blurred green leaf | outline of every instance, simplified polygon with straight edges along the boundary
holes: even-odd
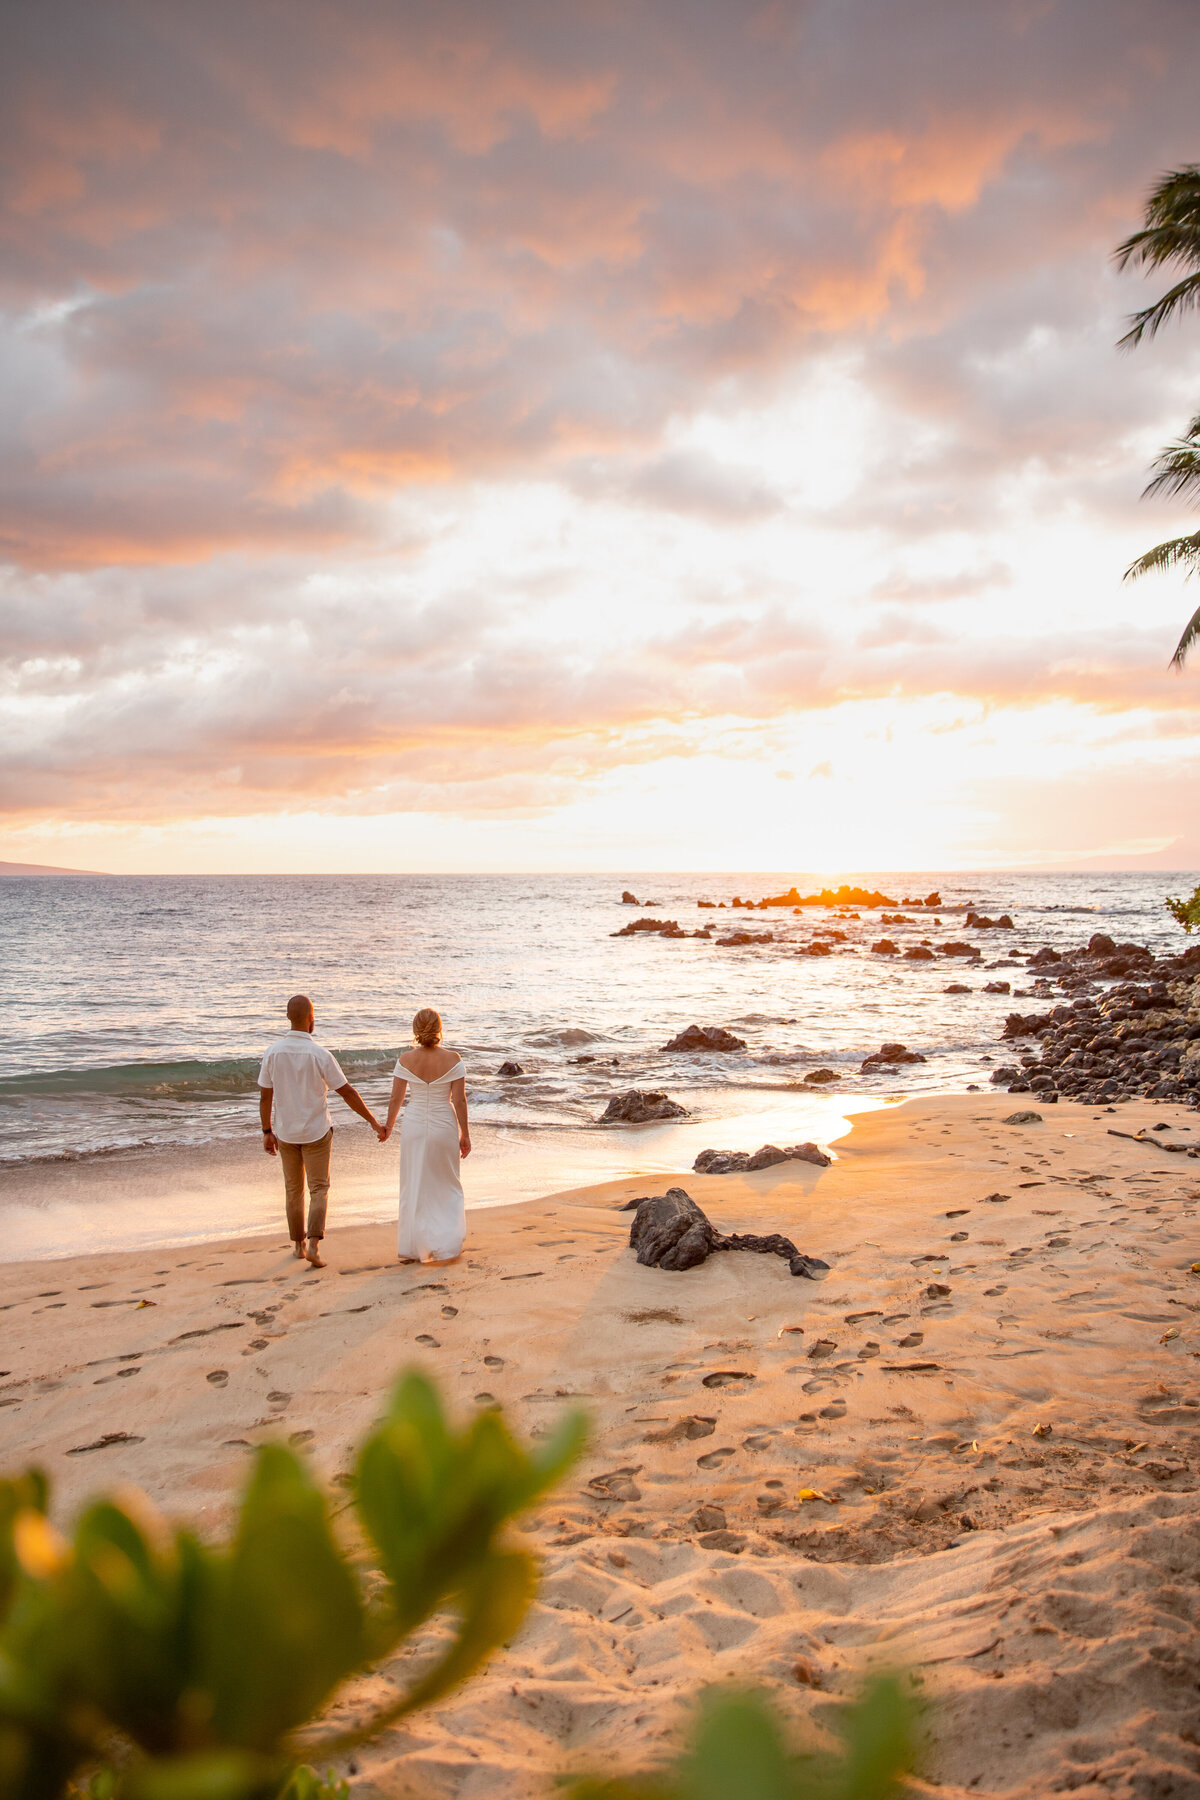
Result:
[[[121,1794],[131,1800],[274,1800],[281,1782],[280,1761],[247,1751],[222,1749],[188,1756],[159,1758],[133,1766],[119,1785]]]
[[[325,1497],[302,1462],[284,1447],[268,1446],[258,1454],[230,1546],[210,1549],[185,1530],[172,1529],[136,1494],[96,1499],[83,1513],[68,1544],[48,1521],[46,1482],[35,1473],[0,1483],[0,1800],[58,1800],[69,1792],[90,1800],[348,1800],[347,1784],[333,1773],[293,1767],[290,1735],[316,1715],[341,1683],[439,1609],[458,1616],[449,1645],[407,1690],[351,1737],[361,1738],[459,1684],[518,1629],[534,1591],[535,1566],[527,1551],[503,1544],[506,1524],[562,1472],[583,1443],[583,1420],[570,1418],[533,1454],[516,1442],[497,1413],[475,1416],[462,1430],[449,1426],[436,1391],[421,1375],[409,1374],[397,1384],[384,1419],[363,1448],[355,1502],[390,1583],[383,1601],[364,1602],[354,1564],[334,1537]]]
[[[289,1779],[278,1795],[277,1800],[349,1800],[350,1789],[348,1781],[337,1776],[335,1771],[328,1769],[322,1777],[311,1765],[301,1765],[292,1771]]]
[[[571,1787],[568,1800],[888,1800],[912,1765],[912,1707],[895,1677],[877,1677],[869,1683],[860,1699],[846,1709],[838,1728],[845,1744],[842,1754],[797,1757],[788,1750],[780,1721],[766,1698],[753,1692],[712,1690],[702,1698],[693,1730],[680,1757],[660,1770],[606,1780],[589,1778]]]
[[[364,1661],[363,1609],[355,1577],[332,1537],[324,1497],[298,1459],[281,1445],[261,1449],[244,1500],[232,1553],[224,1566],[208,1629],[206,1683],[213,1695],[212,1731],[218,1742],[265,1751],[318,1710],[336,1686]]]
[[[913,1706],[895,1676],[880,1676],[871,1681],[860,1698],[847,1711],[840,1730],[847,1748],[830,1785],[836,1800],[886,1800],[904,1774],[913,1766]]]
[[[18,1517],[27,1512],[44,1516],[47,1508],[47,1482],[41,1471],[31,1469],[21,1476],[0,1481],[0,1623],[9,1609],[21,1571],[15,1540]]]
[[[781,1728],[762,1697],[753,1693],[725,1692],[712,1697],[702,1709],[692,1744],[679,1772],[679,1788],[688,1800],[773,1800],[791,1800],[796,1791],[793,1766],[784,1745]]]

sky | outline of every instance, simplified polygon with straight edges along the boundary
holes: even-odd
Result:
[[[1122,583],[1134,555],[1195,525],[1179,502],[1140,500],[1148,462],[1200,409],[1200,320],[1194,314],[1130,355],[1114,348],[1127,316],[1167,284],[1112,265],[1161,172],[1200,158],[1200,23],[1193,0],[675,0],[409,4],[407,0],[57,0],[8,12],[0,104],[0,857],[124,871],[1153,868],[1200,866],[1200,652],[1180,675],[1167,662],[1198,596],[1176,575]]]

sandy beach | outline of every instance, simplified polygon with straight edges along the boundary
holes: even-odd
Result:
[[[776,1257],[724,1253],[683,1274],[638,1267],[628,1246],[627,1200],[672,1185],[659,1173],[471,1214],[464,1258],[437,1270],[396,1265],[392,1229],[330,1225],[327,1270],[313,1273],[290,1259],[283,1234],[205,1247],[8,1265],[0,1311],[0,1414],[5,1468],[37,1460],[51,1473],[62,1518],[99,1485],[135,1483],[164,1509],[216,1532],[226,1523],[251,1447],[274,1435],[304,1446],[328,1480],[344,1472],[393,1372],[412,1361],[434,1373],[459,1410],[500,1402],[520,1431],[535,1434],[572,1401],[588,1408],[594,1429],[587,1461],[529,1524],[545,1565],[540,1596],[518,1639],[463,1691],[362,1754],[349,1771],[357,1794],[546,1795],[557,1771],[649,1763],[672,1740],[695,1689],[711,1680],[750,1679],[772,1689],[800,1735],[821,1736],[864,1669],[884,1661],[910,1669],[930,1706],[916,1787],[946,1794],[1200,1794],[1195,1720],[1200,1514],[1196,1475],[1200,1347],[1196,1161],[1164,1146],[1196,1142],[1194,1112],[1141,1100],[1112,1113],[1060,1103],[1032,1125],[1003,1123],[1027,1098],[986,1093],[921,1099],[856,1118],[828,1169],[792,1162],[749,1176],[674,1177],[725,1231],[781,1231],[832,1266],[824,1283],[794,1279]],[[339,1715],[397,1675],[395,1663],[367,1676]]]

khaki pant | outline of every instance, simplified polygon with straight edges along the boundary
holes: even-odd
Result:
[[[289,1233],[293,1242],[302,1242],[304,1238],[321,1239],[324,1235],[330,1179],[330,1163],[333,1132],[332,1127],[321,1140],[304,1144],[290,1144],[276,1139],[285,1181],[286,1211]],[[304,1220],[304,1188],[306,1177],[309,1197],[307,1233]]]

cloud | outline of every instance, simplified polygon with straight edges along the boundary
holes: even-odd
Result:
[[[1195,689],[1163,674],[1173,642],[1169,589],[1121,594],[1116,579],[1131,553],[1174,527],[1136,499],[1153,442],[1191,412],[1200,349],[1182,333],[1122,360],[1112,342],[1146,288],[1107,261],[1158,169],[1192,156],[1199,52],[1191,11],[1174,0],[1049,0],[978,9],[932,0],[810,0],[795,6],[668,0],[653,8],[300,0],[287,8],[64,3],[16,10],[0,75],[0,594],[3,804],[13,813],[157,815],[300,804],[537,810],[612,768],[698,750],[722,720],[767,721],[861,702],[887,709],[946,694],[992,710],[1067,705],[1190,731]]]

